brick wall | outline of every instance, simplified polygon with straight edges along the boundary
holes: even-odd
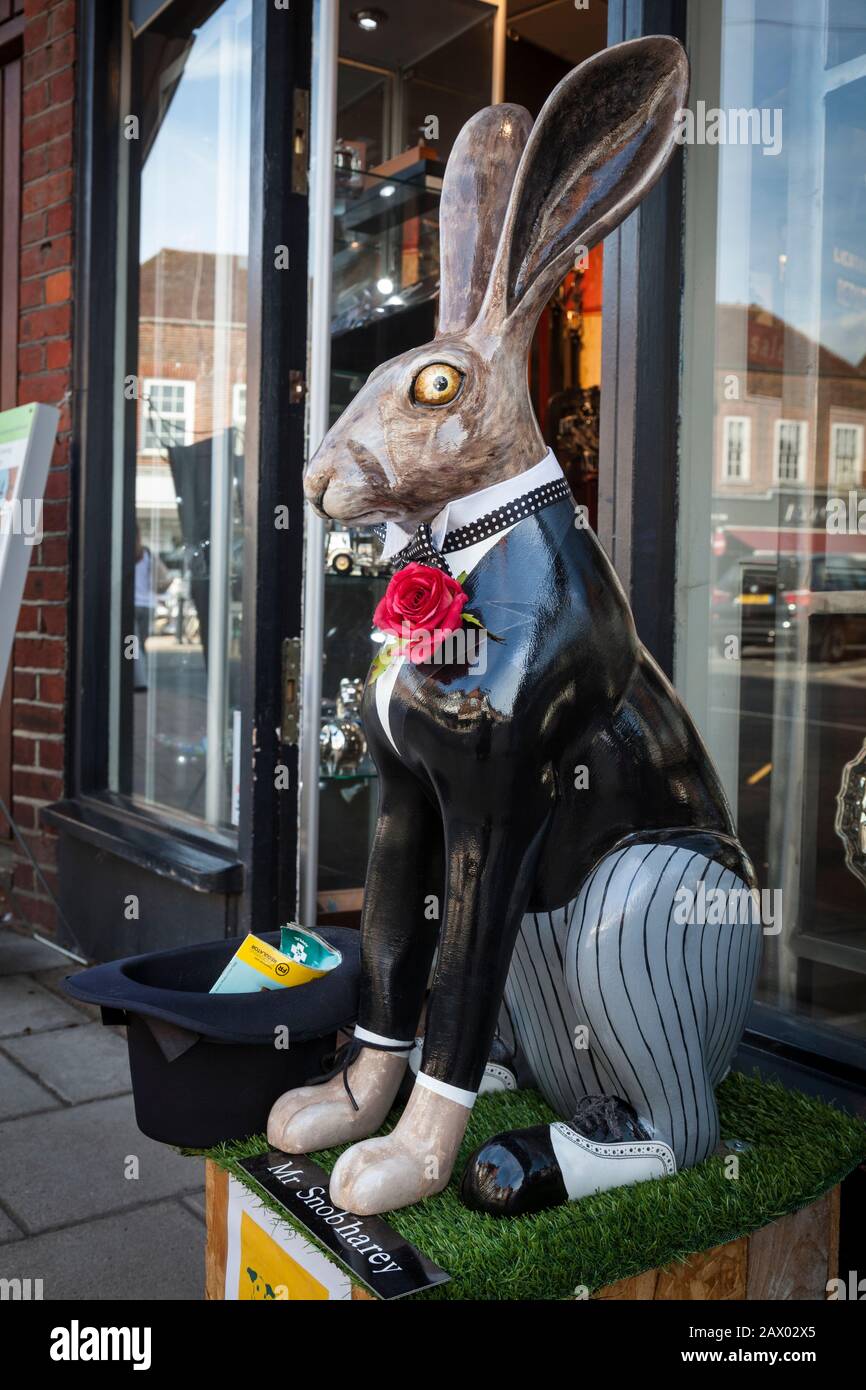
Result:
[[[22,100],[22,197],[18,403],[38,401],[60,406],[59,431],[47,486],[44,510],[44,539],[32,556],[14,650],[12,812],[51,886],[55,889],[53,836],[39,828],[40,807],[62,796],[67,664],[68,537],[70,518],[69,448],[70,444],[71,339],[73,316],[72,263],[74,122],[75,0],[26,0]],[[54,928],[55,913],[24,855],[17,850],[13,882],[18,912],[39,928]]]

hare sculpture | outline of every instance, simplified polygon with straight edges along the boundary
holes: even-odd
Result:
[[[362,918],[362,980],[357,1029],[340,1074],[284,1095],[272,1108],[268,1137],[285,1152],[306,1152],[352,1141],[332,1172],[331,1199],[359,1215],[386,1211],[437,1193],[448,1183],[503,1009],[528,1072],[561,1121],[492,1138],[470,1159],[461,1190],[468,1204],[502,1214],[532,1211],[612,1186],[663,1176],[703,1160],[719,1142],[715,1091],[740,1037],[758,966],[762,930],[752,911],[754,872],[738,841],[719,780],[688,712],[637,636],[627,599],[601,546],[576,511],[559,465],[542,440],[527,390],[527,354],[539,314],[576,258],[622,221],[660,176],[674,148],[675,116],[687,98],[688,60],[674,39],[651,36],[605,50],[574,69],[553,92],[534,124],[525,109],[507,104],[484,109],[464,126],[448,162],[441,202],[441,301],[436,338],[378,367],[323,441],[305,475],[306,498],[321,516],[353,525],[386,523],[386,551],[399,567],[383,603],[423,627],[445,610],[478,642],[447,654],[439,639],[422,655],[399,643],[366,682],[362,719],[379,774],[380,802]],[[410,1098],[394,1130],[375,1138],[403,1080],[433,966],[421,1060]]]

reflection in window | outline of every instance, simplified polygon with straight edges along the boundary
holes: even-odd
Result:
[[[724,480],[728,482],[739,482],[749,480],[749,430],[750,422],[748,417],[736,416],[725,416],[724,421]]]
[[[704,0],[692,13],[696,89],[716,91],[721,110],[781,111],[781,148],[770,157],[755,143],[689,146],[686,151],[687,239],[682,403],[683,442],[679,531],[677,680],[719,766],[744,845],[754,863],[762,888],[781,893],[780,929],[766,933],[758,1002],[809,1021],[809,1045],[821,1049],[825,1029],[866,1040],[866,538],[858,520],[866,505],[863,464],[866,423],[866,51],[861,4],[846,0]]]
[[[832,445],[831,450],[830,480],[841,486],[855,486],[861,481],[863,457],[863,444],[864,432],[863,425],[833,424],[831,434]]]
[[[111,788],[151,805],[227,830],[236,819],[231,790],[239,707],[244,443],[246,416],[246,352],[250,118],[251,0],[226,0],[194,7],[196,25],[183,30],[184,6],[172,5],[132,42],[132,108],[141,113],[140,139],[130,143],[130,180],[139,187],[128,202],[139,213],[130,230],[128,277],[131,322],[126,331],[134,355],[123,375],[133,370],[138,384],[135,419],[116,461],[128,553],[115,552],[115,631],[136,641],[123,643],[112,686]]]
[[[776,422],[775,439],[775,481],[780,482],[800,483],[806,480],[806,446],[807,426],[803,421],[780,420]]]

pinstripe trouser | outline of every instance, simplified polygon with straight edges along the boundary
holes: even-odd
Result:
[[[540,1091],[560,1117],[569,1118],[582,1095],[615,1095],[629,1101],[650,1132],[672,1146],[679,1168],[702,1161],[719,1142],[714,1088],[725,1074],[742,1032],[759,965],[763,931],[754,905],[736,921],[683,920],[683,894],[718,889],[726,895],[750,887],[734,871],[686,847],[657,842],[645,841],[610,851],[590,872],[575,899],[556,911],[526,914],[518,937],[505,990],[505,1004],[515,1039]]]

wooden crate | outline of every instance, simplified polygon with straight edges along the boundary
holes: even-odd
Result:
[[[839,1186],[813,1204],[782,1218],[748,1236],[690,1256],[686,1262],[651,1270],[600,1289],[593,1297],[608,1300],[734,1301],[739,1300],[826,1300],[828,1280],[837,1276],[839,1208]],[[228,1174],[209,1160],[206,1165],[206,1205],[207,1227],[205,1295],[206,1299],[225,1299],[228,1240]],[[351,1292],[351,1299],[374,1300],[374,1296],[356,1285]]]

